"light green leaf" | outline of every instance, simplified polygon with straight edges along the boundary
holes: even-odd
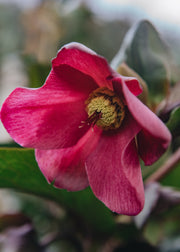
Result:
[[[77,217],[81,221],[95,232],[102,233],[108,233],[113,230],[115,225],[112,213],[96,198],[89,188],[85,190],[78,192],[67,192],[67,191],[54,188],[53,186],[48,184],[38,167],[34,157],[34,151],[29,149],[13,148],[0,148],[0,188],[11,188],[23,192],[32,194],[43,197],[56,202],[62,206],[66,209],[68,213],[71,213]]]

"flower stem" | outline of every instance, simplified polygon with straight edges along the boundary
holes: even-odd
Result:
[[[173,170],[176,165],[180,162],[180,148],[178,148],[176,152],[163,164],[160,168],[149,177],[145,180],[145,184],[149,184],[150,183],[161,180],[162,178],[172,170]]]

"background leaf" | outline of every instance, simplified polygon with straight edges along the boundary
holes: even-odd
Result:
[[[54,201],[62,206],[70,213],[78,218],[82,225],[87,225],[87,227],[100,234],[111,233],[115,226],[115,224],[112,213],[96,198],[89,188],[85,190],[78,192],[68,192],[64,190],[57,189],[47,183],[47,182],[40,171],[35,160],[34,155],[34,151],[29,149],[13,148],[0,148],[0,177],[1,175],[0,186],[2,188],[11,188],[23,192],[32,194],[43,197],[50,200]]]
[[[178,189],[179,191],[180,189],[180,179],[179,181],[180,175],[180,160],[179,162],[170,173],[167,174],[161,181],[162,185],[171,186]]]
[[[148,21],[144,20],[132,27],[126,35],[123,42],[119,52],[115,57],[112,62],[112,68],[117,69],[120,64],[124,62],[130,67],[136,71],[146,82],[148,86],[151,95],[155,97],[161,97],[166,94],[168,88],[169,82],[169,66],[168,61],[169,57],[167,48],[161,38],[159,34],[152,24]]]
[[[170,116],[170,118],[167,124],[167,126],[171,132],[173,136],[180,136],[180,106],[176,108],[172,111],[172,112]]]
[[[172,111],[176,109],[174,108],[180,107],[180,82],[177,82],[176,85],[175,85],[171,88],[170,92],[166,98],[158,105],[157,112],[158,116],[165,122],[167,122],[168,121]]]

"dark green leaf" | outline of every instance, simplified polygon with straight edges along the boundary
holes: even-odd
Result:
[[[44,64],[37,62],[38,61],[34,58],[29,56],[25,57],[24,56],[24,61],[27,71],[27,72],[29,79],[30,87],[33,88],[37,88],[43,85],[50,71],[51,67],[52,66]]]
[[[159,105],[157,109],[157,113],[160,118],[165,122],[167,122],[169,119],[171,112],[176,108],[180,106],[180,82],[176,83],[171,89],[171,91],[168,96],[168,97],[165,98]]]
[[[180,136],[180,107],[177,107],[177,108],[173,110],[170,116],[170,118],[167,124],[167,126],[171,132],[172,132],[173,136]]]
[[[57,189],[47,183],[47,182],[40,171],[35,160],[33,150],[16,148],[0,148],[0,178],[1,176],[0,185],[1,188],[12,188],[23,192],[32,194],[43,197],[56,202],[65,208],[68,212],[72,214],[78,218],[82,221],[82,225],[87,225],[88,228],[92,228],[96,232],[103,233],[107,233],[112,231],[115,225],[112,214],[93,194],[89,188],[85,190],[78,192],[68,192],[64,190]]]
[[[180,190],[180,178],[179,180],[180,176],[180,161],[179,164],[176,165],[173,170],[164,177],[161,181],[162,184],[165,185],[174,187]]]

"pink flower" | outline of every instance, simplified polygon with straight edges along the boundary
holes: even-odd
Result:
[[[78,191],[90,186],[97,198],[113,211],[121,214],[136,215],[142,210],[144,203],[144,192],[139,156],[147,166],[154,162],[162,155],[169,145],[171,138],[169,131],[153,112],[148,109],[136,96],[142,92],[140,85],[136,79],[122,76],[111,69],[104,58],[99,56],[93,51],[78,43],[70,43],[62,48],[58,53],[57,57],[52,61],[52,69],[44,85],[39,89],[17,88],[11,93],[4,103],[1,110],[1,119],[6,129],[15,141],[25,147],[35,148],[36,159],[43,174],[49,182],[53,182],[54,186],[72,191]]]

